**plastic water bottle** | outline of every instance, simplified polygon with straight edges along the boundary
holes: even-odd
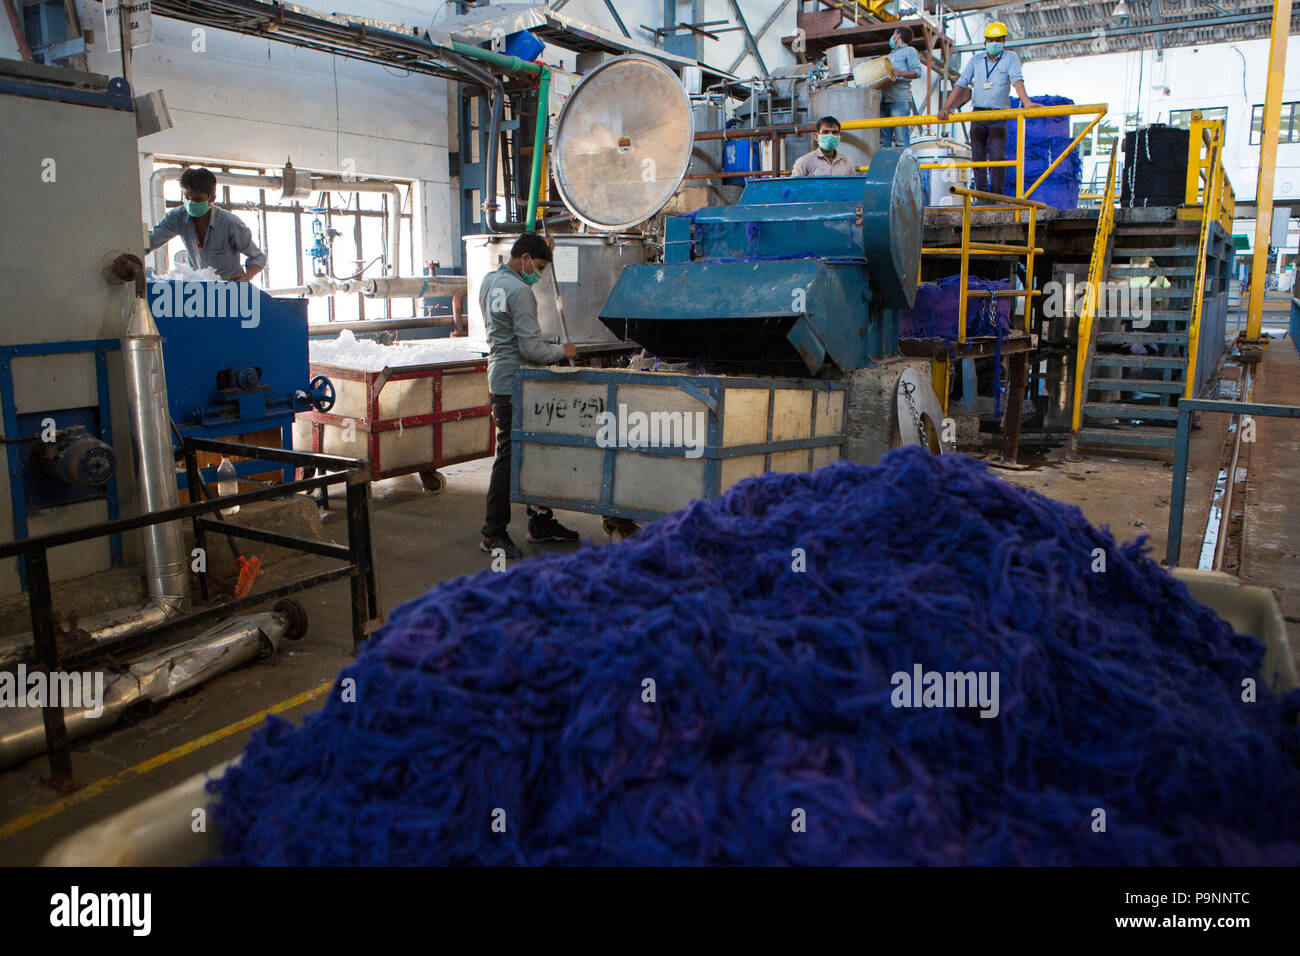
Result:
[[[223,457],[217,469],[218,489],[218,495],[224,497],[239,494],[239,489],[235,467],[228,457]],[[233,515],[239,511],[239,504],[232,507],[220,510],[223,515]]]

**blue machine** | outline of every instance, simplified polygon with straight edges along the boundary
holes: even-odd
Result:
[[[327,411],[334,405],[334,386],[324,375],[309,379],[306,300],[273,298],[247,282],[202,282],[182,280],[151,280],[148,286],[149,307],[162,337],[171,419],[184,436],[216,438],[276,428],[281,430],[285,447],[292,447],[292,426],[295,413],[308,410]],[[238,465],[241,475],[268,471],[267,465],[244,461]]]
[[[692,216],[667,220],[664,263],[625,266],[599,317],[618,336],[635,341],[660,358],[728,362],[787,362],[815,375],[830,363],[844,370],[868,367],[898,353],[898,310],[913,305],[919,276],[924,206],[920,170],[912,152],[904,149],[880,149],[865,176],[763,179],[750,181],[736,206],[703,208]]]

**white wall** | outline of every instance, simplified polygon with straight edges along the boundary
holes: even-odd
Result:
[[[419,75],[402,76],[396,71],[271,41],[210,29],[196,35],[197,25],[155,17],[152,43],[133,52],[134,86],[137,92],[163,89],[175,127],[138,141],[142,153],[279,167],[290,157],[296,167],[330,173],[341,171],[350,160],[355,174],[420,181],[425,198],[415,213],[423,249],[421,260],[451,261],[452,245],[446,221],[448,200],[448,105],[446,80]],[[104,35],[103,4],[97,0],[79,0],[84,19],[97,27],[87,56],[91,71],[121,75],[120,53],[108,53]],[[428,10],[387,0],[350,0],[346,9],[359,15],[410,23],[428,23]],[[142,216],[148,220],[147,178],[142,178]]]
[[[1122,123],[1126,114],[1140,113],[1142,125],[1167,120],[1173,110],[1228,107],[1225,165],[1239,201],[1253,201],[1258,174],[1259,146],[1249,144],[1252,105],[1264,103],[1267,80],[1269,40],[1263,39],[1236,43],[1166,50],[1160,59],[1153,50],[1056,60],[1038,59],[1024,63],[1028,93],[1064,95],[1083,103],[1109,103],[1109,119]],[[1275,197],[1300,196],[1300,144],[1284,144],[1279,147]],[[1289,40],[1284,101],[1300,100],[1300,36]],[[1091,178],[1093,163],[1108,160],[1108,156],[1085,159],[1085,183]]]

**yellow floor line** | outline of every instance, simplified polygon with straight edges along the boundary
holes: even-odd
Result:
[[[103,778],[51,804],[18,817],[0,825],[0,841],[87,801],[127,781],[141,776],[161,766],[201,749],[227,737],[258,725],[268,716],[296,708],[327,693],[335,684],[330,680],[220,729],[203,735],[148,759],[109,777]]]

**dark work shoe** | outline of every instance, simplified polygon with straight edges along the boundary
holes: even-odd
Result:
[[[578,533],[563,526],[551,515],[530,520],[526,540],[532,543],[577,543],[581,538]]]
[[[522,553],[509,536],[504,532],[499,534],[483,538],[480,543],[480,550],[493,555],[497,550],[503,551],[506,558],[511,559],[521,558]]]

